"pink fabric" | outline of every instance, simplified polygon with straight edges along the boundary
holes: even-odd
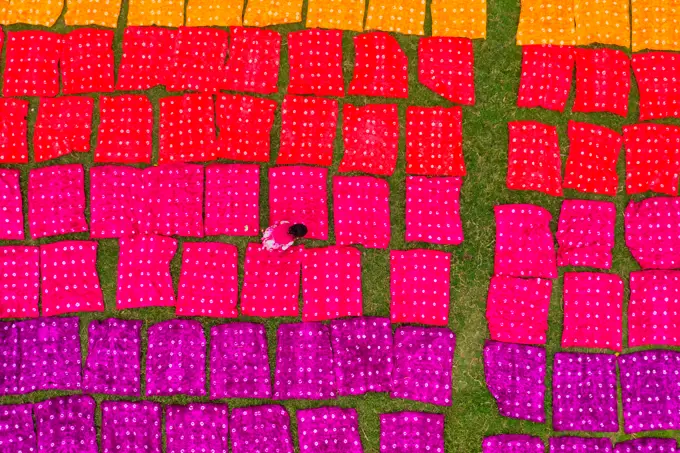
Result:
[[[270,162],[270,139],[277,103],[273,100],[249,96],[226,94],[220,94],[217,99],[216,110],[219,133],[217,144],[217,154],[219,158],[242,161],[261,162]]]
[[[355,58],[353,78],[349,86],[348,94],[355,95],[373,96],[395,98],[408,98],[408,60],[406,55],[395,38],[386,32],[371,32],[358,35],[353,38],[355,50]]]
[[[7,31],[7,38],[3,90],[4,97],[19,96],[34,96],[55,97],[59,92],[59,61],[63,40],[62,35],[47,31],[31,30],[29,31]]]
[[[437,244],[456,245],[463,242],[463,230],[460,212],[460,192],[462,184],[462,178],[456,177],[430,178],[415,176],[406,176],[406,202],[405,235],[406,241],[419,241]]]
[[[652,191],[673,196],[678,196],[678,183],[680,179],[680,127],[671,125],[651,124],[638,124],[634,125],[623,126],[623,132],[626,154],[626,190],[629,195]]]
[[[632,255],[643,269],[673,269],[680,268],[680,199],[667,197],[653,197],[639,202],[631,201],[625,211],[625,226],[626,244]]]
[[[658,270],[649,270],[630,273],[630,297],[628,307],[628,342],[630,348],[641,346],[659,345],[672,346],[680,346],[680,271]]]
[[[391,236],[390,221],[389,188],[387,181],[378,178],[363,176],[354,177],[342,176],[335,176],[333,180],[334,210],[334,220],[336,241],[337,245],[345,245],[360,244],[368,248],[388,248]]]
[[[259,234],[259,204],[260,182],[260,169],[258,165],[240,164],[215,164],[205,167],[205,234],[209,236],[214,235],[247,236],[255,236]]]
[[[152,155],[153,135],[153,108],[150,100],[145,95],[128,95],[126,96],[101,96],[99,106],[100,123],[97,135],[98,141],[95,150],[94,162],[139,163],[150,163]]]
[[[0,248],[0,269],[4,270],[0,274],[0,318],[38,318],[38,304],[40,288],[40,281],[39,248],[26,246],[6,246]],[[4,367],[0,366],[0,382],[4,381],[2,376],[5,372]],[[6,364],[10,361],[5,358]]]
[[[573,46],[534,45],[522,46],[522,65],[517,105],[526,108],[538,107],[563,112],[571,90],[575,61],[575,51]]]
[[[466,170],[463,155],[462,109],[458,107],[408,107],[406,111],[406,171],[410,174],[436,176],[466,176]]]
[[[20,171],[11,169],[0,169],[0,240],[24,240],[24,227],[23,204],[20,183]]]
[[[421,38],[418,45],[418,78],[421,84],[450,101],[465,105],[475,105],[474,54],[472,40],[465,38],[435,37]]]
[[[395,171],[397,159],[399,142],[399,126],[398,109],[396,104],[371,104],[359,107],[346,103],[343,107],[343,132],[344,154],[339,167],[339,172],[363,172],[378,175],[392,175]]]
[[[227,62],[224,89],[234,91],[251,92],[263,94],[277,93],[277,89],[280,61],[281,35],[277,31],[259,28],[231,27],[231,41],[229,51],[229,58]]]
[[[28,163],[27,120],[29,105],[28,101],[14,99],[2,98],[0,101],[0,163],[6,164],[13,163]]]
[[[214,103],[212,95],[206,94],[186,94],[181,96],[165,97],[159,101],[160,118],[159,131],[159,164],[163,164],[175,162],[200,162],[214,160],[217,156],[217,141],[215,121]]]
[[[602,269],[611,269],[613,257],[612,252],[615,240],[616,210],[615,203],[583,200],[565,200],[562,205],[556,236],[558,247],[558,256],[557,260],[559,266],[584,266]]]
[[[89,97],[73,96],[51,99],[45,98],[41,99],[33,139],[35,158],[36,162],[54,159],[75,152],[88,152],[90,148],[90,138],[92,130],[92,119],[94,104],[94,99]]]
[[[628,103],[630,88],[630,61],[626,53],[620,50],[604,48],[592,49],[576,48],[576,95],[573,108],[573,112],[609,112],[624,117],[628,116]]]
[[[127,26],[124,30],[122,47],[123,51],[121,56],[116,91],[127,90],[148,90],[164,82],[169,67],[172,63],[177,41],[178,29],[148,26]]]
[[[312,94],[322,96],[344,96],[342,37],[343,32],[339,30],[308,29],[308,30],[295,31],[288,34],[288,52],[290,72],[290,79],[287,93],[294,94]]]
[[[283,222],[272,225],[265,230],[262,236],[262,244],[267,251],[277,251],[282,252],[290,248],[295,242],[296,238],[290,233],[291,223],[284,220]]]
[[[507,187],[512,190],[528,190],[542,192],[552,196],[562,196],[561,158],[557,131],[556,127],[532,121],[514,121],[508,123],[509,133],[509,141]]]
[[[90,168],[90,219],[91,223],[90,234],[92,238],[111,238],[122,237],[136,234],[140,232],[139,222],[145,219],[144,211],[145,207],[142,201],[144,186],[143,178],[144,170],[125,166],[99,166]]]
[[[639,105],[640,111],[640,121],[645,121],[671,117],[680,118],[680,79],[677,75],[680,71],[680,58],[676,52],[648,52],[644,53],[637,53],[632,56],[632,65],[640,95]]]
[[[63,87],[63,94],[110,92],[114,91],[114,56],[113,49],[114,31],[89,28],[79,28],[67,34],[63,37],[60,60],[61,76]]]

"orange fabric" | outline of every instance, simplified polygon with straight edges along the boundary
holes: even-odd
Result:
[[[426,4],[425,0],[369,0],[369,4],[365,28],[368,30],[377,30],[415,35],[424,35],[424,25]]]
[[[433,0],[431,5],[432,21],[432,36],[455,37],[463,37],[471,39],[486,38],[487,10],[486,0]]]
[[[249,0],[247,4],[244,20],[244,25],[262,27],[270,25],[293,23],[301,22],[302,18],[302,8],[303,0]]]
[[[106,27],[114,28],[117,26],[121,5],[121,0],[67,0],[67,10],[64,18],[66,25],[100,25]]]
[[[676,51],[680,50],[680,0],[632,0],[632,42],[633,52],[646,49]]]
[[[576,45],[576,35],[574,9],[574,0],[521,0],[521,10],[517,36],[517,45],[551,44],[556,45]]]
[[[172,27],[178,27],[184,25],[184,0],[129,0],[129,4],[127,22],[127,26],[149,26],[154,25]]]
[[[577,40],[577,45],[586,45],[594,43],[617,45],[630,48],[630,26],[628,0],[575,0],[574,6]]]
[[[186,10],[186,26],[241,26],[244,6],[244,0],[188,0]]]
[[[363,26],[365,6],[365,0],[308,0],[308,6],[306,24],[306,28],[320,28],[346,30],[359,31],[363,31]]]
[[[5,0],[0,3],[0,23],[5,24],[16,24],[18,23],[36,25],[51,26],[55,24],[62,12],[64,5],[64,0]]]

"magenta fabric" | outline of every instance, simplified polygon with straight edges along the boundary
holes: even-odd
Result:
[[[617,443],[613,453],[677,453],[677,439],[645,438],[641,438]]]
[[[38,452],[43,453],[69,452],[88,453],[98,453],[97,435],[95,425],[95,416],[96,402],[91,396],[83,395],[68,396],[52,398],[34,405],[34,412],[36,421],[38,445]],[[111,453],[105,450],[105,453]]]
[[[146,401],[140,402],[116,401],[102,401],[101,406],[102,415],[101,428],[101,435],[102,453],[161,453],[161,404]]]
[[[551,214],[542,207],[526,204],[495,205],[496,229],[495,264],[494,269],[495,275],[519,277],[533,277],[556,278],[557,274],[556,259],[553,239],[549,224],[552,218]]]
[[[463,180],[458,177],[429,178],[420,176],[406,176],[406,218],[405,235],[406,241],[415,241],[447,245],[457,245],[463,242],[464,237],[462,222],[460,214],[460,192]]]
[[[63,94],[90,93],[112,92],[114,88],[114,54],[113,49],[114,31],[91,28],[78,28],[63,36],[59,64],[61,70],[62,90]]]
[[[357,410],[350,408],[345,409],[336,407],[322,407],[314,409],[303,409],[297,411],[298,431],[298,436],[300,451],[304,452],[327,453],[364,453],[360,437]]]
[[[545,446],[541,438],[527,435],[513,434],[501,434],[503,435],[490,436],[483,439],[482,446],[482,453],[545,453]]]
[[[390,322],[388,318],[359,317],[346,320],[336,320],[331,322],[331,334],[334,363],[334,370],[337,382],[339,396],[362,395],[368,392],[385,392],[390,391],[392,371],[392,357],[393,337]]]
[[[195,396],[206,396],[205,364],[206,360],[206,341],[202,325],[199,321],[174,319],[152,325],[148,330],[148,349],[146,363],[146,396],[167,396],[180,394]]]
[[[255,164],[214,164],[205,167],[205,235],[257,236],[259,232],[259,223],[260,167]]]
[[[12,169],[0,169],[0,240],[24,240],[24,221],[22,195],[20,185],[20,171]]]
[[[608,438],[594,438],[572,437],[554,437],[550,439],[549,448],[549,453],[612,453],[613,451],[612,441]]]
[[[24,31],[8,31],[6,45],[6,66],[4,72],[3,96],[7,97],[18,96],[34,96],[55,97],[59,92],[59,62],[63,39],[62,35],[53,32],[38,30],[28,30]]]
[[[0,396],[11,395],[23,393],[27,393],[26,389],[21,389],[19,385],[20,371],[19,328],[14,322],[0,322]]]
[[[140,230],[140,222],[145,220],[145,205],[142,201],[144,189],[143,176],[145,170],[124,166],[99,166],[90,168],[90,234],[92,238],[115,238],[138,234]]]
[[[368,32],[353,37],[355,52],[354,74],[347,93],[353,95],[375,96],[393,98],[408,98],[408,60],[406,55],[395,38],[386,32]]]
[[[277,89],[280,62],[281,40],[281,34],[274,30],[245,27],[231,27],[231,40],[228,59],[225,70],[225,81],[224,90],[250,92],[265,94],[276,93]]]
[[[648,346],[653,345],[680,346],[680,271],[655,270],[632,272],[630,276],[630,296],[628,306],[628,339],[629,347]]]
[[[546,353],[545,348],[487,340],[483,350],[485,376],[487,388],[496,401],[501,416],[541,423],[546,422],[545,409]]]
[[[265,405],[240,408],[234,408],[231,413],[230,422],[232,453],[272,453],[270,447],[276,445],[276,453],[293,453],[293,443],[290,431],[290,417],[287,411],[283,406],[275,405]]]
[[[38,316],[38,306],[40,281],[39,248],[27,246],[6,246],[0,248],[0,269],[4,270],[0,274],[0,318],[34,318]]]
[[[342,47],[343,35],[342,30],[330,30],[309,29],[291,32],[287,35],[290,76],[288,88],[288,94],[312,94],[320,96],[344,96],[343,61],[343,51]]]
[[[335,399],[337,394],[336,381],[333,370],[333,357],[331,344],[330,327],[321,323],[311,323],[280,324],[277,333],[277,351],[274,387],[274,398],[279,400],[300,399],[314,400]]]
[[[32,453],[37,452],[37,441],[33,418],[33,404],[22,404],[20,405],[6,405],[0,406],[0,451],[4,451],[8,453]]]
[[[639,105],[640,113],[639,121],[645,121],[671,117],[680,118],[680,78],[674,75],[680,71],[680,60],[676,52],[645,52],[632,55],[632,65],[640,95]]]
[[[165,419],[167,453],[185,453],[189,452],[202,453],[229,453],[228,439],[229,431],[229,423],[228,406],[224,404],[193,403],[188,405],[166,405],[166,421]]]
[[[522,65],[517,103],[518,107],[532,108],[539,107],[560,112],[564,111],[571,89],[575,63],[575,48],[571,46],[549,45],[528,45],[522,47]]]
[[[653,197],[637,202],[631,200],[625,211],[625,228],[626,244],[632,255],[643,269],[673,269],[680,268],[680,198],[660,197]]]
[[[30,227],[31,239],[88,231],[88,227],[84,213],[85,205],[84,172],[81,164],[69,164],[67,165],[59,165],[31,170],[29,174],[28,193],[28,219]]]
[[[210,399],[235,398],[271,398],[272,389],[266,332],[264,325],[253,323],[242,323],[238,322],[211,327],[210,356]]]
[[[437,414],[418,412],[397,412],[380,415],[380,453],[445,453],[444,433],[445,423],[445,415]]]
[[[452,372],[456,339],[455,335],[448,328],[438,327],[418,327],[407,326],[397,328],[394,339],[393,371],[390,397],[399,398],[442,406],[452,406]]]
[[[608,202],[581,200],[563,200],[556,236],[558,247],[557,261],[559,266],[584,266],[602,269],[611,269],[613,257],[612,252],[615,240],[616,210],[614,203]]]
[[[333,180],[334,212],[334,221],[336,240],[337,245],[345,245],[360,244],[367,248],[377,248],[386,249],[389,245],[391,236],[390,221],[389,184],[383,179],[365,176],[334,176]]]
[[[603,354],[571,353],[560,352],[555,354],[553,369],[553,430],[560,431],[613,432],[617,432],[619,427],[618,418],[616,359],[615,355]]]
[[[167,237],[151,235],[123,237],[119,242],[120,247],[119,256],[116,301],[116,309],[139,308],[153,306],[175,306],[175,301],[174,289],[170,272],[170,263],[177,249],[177,241]]]

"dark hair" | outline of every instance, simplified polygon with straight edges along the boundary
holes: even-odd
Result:
[[[288,231],[293,237],[297,238],[301,238],[305,236],[308,232],[308,228],[303,224],[295,224],[290,227]]]

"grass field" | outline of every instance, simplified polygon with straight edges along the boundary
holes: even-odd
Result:
[[[507,158],[507,121],[521,119],[541,121],[558,127],[563,163],[567,155],[567,121],[572,119],[604,125],[620,131],[622,125],[636,122],[638,93],[633,83],[628,120],[608,114],[572,114],[573,91],[565,114],[534,109],[515,108],[522,53],[513,41],[519,14],[519,0],[488,0],[488,39],[474,42],[477,105],[464,108],[464,150],[468,173],[462,191],[462,213],[466,241],[459,247],[442,247],[404,242],[405,160],[404,121],[406,106],[447,106],[451,104],[417,83],[417,37],[398,35],[397,39],[409,58],[409,100],[395,100],[347,96],[339,102],[360,104],[398,102],[401,121],[400,152],[397,171],[388,179],[391,187],[392,249],[423,247],[449,251],[453,254],[450,327],[457,335],[454,376],[453,406],[446,409],[407,401],[391,400],[384,394],[339,399],[328,403],[300,401],[284,403],[294,417],[295,409],[321,406],[327,404],[356,408],[359,412],[362,441],[366,452],[379,452],[379,414],[398,410],[422,410],[446,413],[446,452],[451,453],[481,452],[482,437],[499,433],[526,433],[548,438],[551,434],[551,393],[549,388],[546,402],[548,421],[544,426],[500,417],[485,385],[481,350],[488,333],[484,314],[487,286],[493,271],[494,227],[493,205],[507,203],[535,203],[548,209],[553,215],[553,231],[562,200],[533,192],[511,192],[504,186]],[[116,311],[115,306],[118,245],[117,240],[100,240],[98,268],[106,303],[106,312],[80,315],[84,356],[89,321],[113,316],[144,321],[143,339],[149,325],[174,317],[174,309],[163,308]],[[389,316],[389,250],[363,250],[364,314],[374,316]],[[627,279],[629,273],[637,268],[623,241],[623,209],[628,201],[623,185],[624,164],[621,157],[619,193],[615,200],[618,209],[616,246],[612,271]],[[562,327],[561,278],[555,281],[550,312],[547,348],[550,366],[553,354],[559,350]],[[90,154],[75,154],[42,164],[21,165],[25,210],[28,173],[31,168],[64,163],[82,163],[86,168],[93,165]],[[275,27],[284,34],[278,94],[270,97],[281,102],[288,82],[286,33],[303,27],[298,25]],[[351,79],[354,61],[352,38],[356,33],[345,32],[344,38],[346,83]],[[0,403],[37,402],[62,392],[39,392],[25,396],[0,398]],[[157,88],[147,93],[153,101],[156,123],[154,138],[154,163],[157,159],[158,99],[170,95],[163,89]],[[116,68],[120,59],[121,43],[128,2],[124,0],[115,40]],[[279,323],[295,321],[290,319],[266,320],[272,362],[274,357],[276,328]],[[261,191],[261,221],[263,226],[268,223],[267,182],[263,177]],[[245,246],[252,238],[208,238],[237,244],[240,252],[241,275]],[[272,138],[272,162],[277,154],[281,112],[277,112]],[[342,151],[340,122],[331,176],[336,174]],[[151,399],[165,403],[183,403],[208,399],[171,397]],[[89,235],[85,233],[25,243],[40,244],[65,239],[87,239]],[[32,98],[29,119],[29,143],[37,112],[38,101]],[[231,407],[257,404],[265,401],[228,400]],[[177,280],[180,267],[179,252],[172,264],[173,279]],[[201,319],[208,337],[210,327],[225,320]],[[566,198],[607,198],[587,196],[567,189]],[[52,30],[62,33],[71,30],[61,20]],[[38,27],[8,26],[8,31]],[[613,438],[619,441],[627,438],[622,431]],[[96,395],[97,402],[116,397]],[[429,1],[426,34],[430,33]],[[96,134],[92,135],[92,147],[96,142]],[[310,241],[308,245],[324,245]],[[262,166],[265,174],[269,164]],[[95,132],[98,120],[95,112]]]

